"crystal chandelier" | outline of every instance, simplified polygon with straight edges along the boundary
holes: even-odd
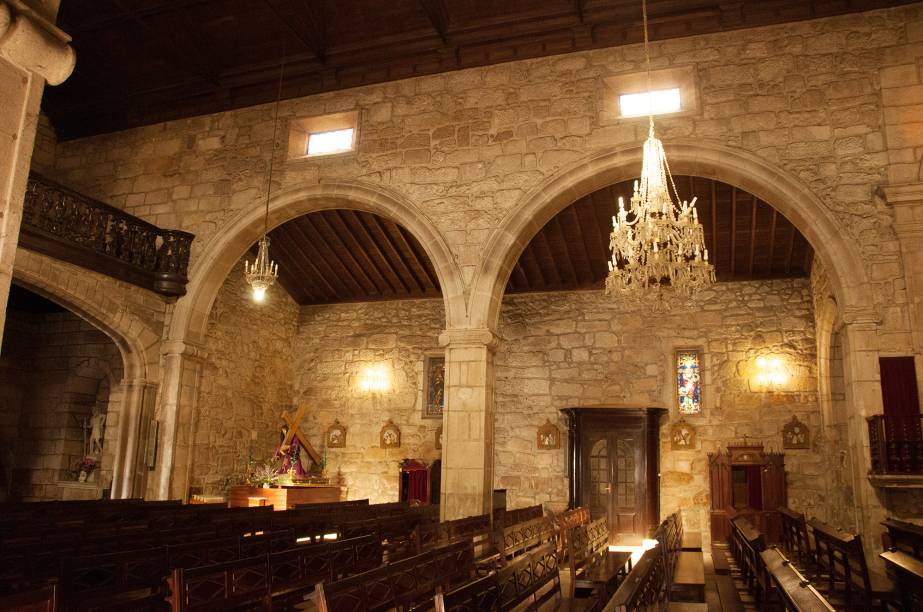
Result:
[[[282,84],[285,60],[283,54],[283,60],[280,66],[280,73],[278,93],[274,111],[272,144],[269,162],[269,170],[264,221],[264,233],[258,244],[258,252],[256,258],[252,264],[245,260],[245,278],[252,289],[252,296],[255,302],[261,303],[265,300],[266,292],[274,283],[278,275],[278,265],[270,259],[269,252],[268,224],[273,165],[275,152],[278,122],[279,107],[282,91]]]
[[[655,137],[653,115],[649,111],[649,134],[644,144],[641,178],[635,181],[629,208],[625,210],[624,199],[619,197],[619,213],[612,217],[613,227],[610,239],[611,259],[608,263],[609,271],[606,281],[606,294],[617,294],[647,305],[654,311],[666,310],[675,301],[693,297],[696,293],[715,282],[714,268],[708,261],[708,252],[704,244],[704,230],[699,222],[694,198],[689,202],[680,199],[667,162],[662,142]],[[645,53],[648,77],[648,110],[652,109],[650,97],[651,85],[646,0],[642,0]]]

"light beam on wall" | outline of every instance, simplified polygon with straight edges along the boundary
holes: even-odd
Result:
[[[391,386],[391,376],[390,367],[380,364],[379,365],[369,366],[363,370],[359,383],[359,388],[363,393],[376,394],[384,393],[390,390]]]

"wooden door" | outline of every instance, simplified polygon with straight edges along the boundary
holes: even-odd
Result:
[[[639,492],[644,488],[639,486],[643,479],[644,467],[643,446],[640,442],[640,431],[617,429],[606,431],[592,430],[586,432],[582,445],[585,453],[582,463],[585,468],[582,504],[588,507],[594,517],[607,517],[612,532],[626,534],[644,534],[643,518],[644,508],[644,496]]]

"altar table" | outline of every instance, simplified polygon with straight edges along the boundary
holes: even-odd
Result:
[[[228,507],[242,507],[272,505],[276,511],[282,511],[294,508],[297,504],[327,503],[341,501],[342,494],[340,486],[334,485],[318,485],[288,486],[265,488],[246,485],[238,485],[228,488]]]

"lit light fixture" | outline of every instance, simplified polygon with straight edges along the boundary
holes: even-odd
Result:
[[[757,389],[764,390],[777,390],[783,387],[788,383],[790,376],[784,360],[780,357],[774,356],[758,356],[755,361],[755,374],[754,379]]]
[[[658,104],[668,104],[674,95],[651,90],[650,64],[646,0],[642,0],[645,57],[648,77],[648,91],[634,102],[633,109],[643,108],[649,116],[649,133],[644,145],[641,177],[635,183],[628,210],[620,196],[618,214],[612,217],[613,227],[610,237],[611,259],[608,263],[609,271],[606,281],[606,292],[623,296],[646,305],[655,312],[666,310],[676,301],[694,296],[696,292],[715,283],[714,267],[708,262],[708,252],[704,244],[704,230],[699,222],[694,198],[689,202],[680,199],[667,162],[662,142],[655,137],[653,115]]]
[[[390,387],[390,379],[388,367],[381,365],[377,366],[370,366],[364,369],[362,376],[359,382],[359,387],[362,392],[372,394],[379,394],[388,391]]]
[[[279,107],[281,98],[285,59],[283,53],[283,59],[280,65],[280,74],[277,98],[274,111],[272,143],[269,162],[269,170],[264,221],[264,233],[258,244],[258,253],[252,265],[245,259],[245,279],[251,287],[253,300],[257,303],[264,303],[266,296],[266,292],[275,282],[278,276],[278,265],[270,259],[269,252],[268,224],[273,165],[275,153],[278,122]]]

